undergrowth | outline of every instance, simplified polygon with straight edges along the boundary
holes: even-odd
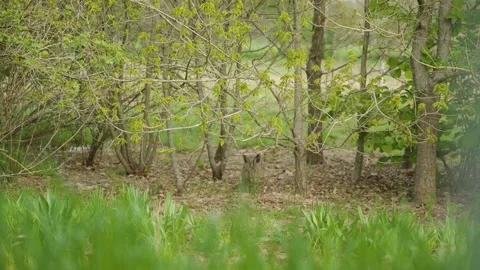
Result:
[[[85,195],[64,191],[56,191],[40,194],[33,192],[24,192],[19,195],[2,194],[0,208],[0,269],[7,269],[340,269],[478,269],[480,238],[478,223],[470,217],[459,219],[448,217],[443,221],[420,222],[414,214],[395,210],[374,212],[366,214],[359,210],[355,213],[348,213],[332,207],[320,205],[302,212],[296,212],[297,217],[282,220],[280,215],[257,209],[253,206],[239,202],[236,210],[223,213],[213,213],[206,215],[194,215],[185,207],[174,202],[169,195],[161,205],[154,204],[146,194],[131,188],[125,188],[116,195],[107,196],[98,191]]]

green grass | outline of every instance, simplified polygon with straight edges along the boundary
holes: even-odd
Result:
[[[438,221],[419,222],[413,214],[405,212],[381,211],[365,214],[360,211],[352,213],[325,206],[318,206],[310,210],[286,212],[289,218],[277,211],[258,210],[254,206],[238,202],[236,210],[206,215],[193,215],[186,207],[177,205],[169,196],[158,211],[158,203],[152,203],[147,195],[131,188],[125,188],[116,195],[107,197],[99,192],[87,195],[80,195],[66,191],[47,192],[43,195],[31,192],[24,192],[19,195],[2,194],[0,208],[0,269],[7,269],[479,269],[476,260],[480,245],[478,224],[466,218],[460,221],[449,218],[444,222]]]

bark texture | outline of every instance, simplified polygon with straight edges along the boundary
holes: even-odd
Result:
[[[439,97],[434,91],[436,85],[440,82],[440,78],[444,77],[445,70],[439,68],[435,69],[433,73],[430,73],[427,66],[422,62],[422,51],[426,45],[429,37],[429,31],[431,27],[432,13],[435,9],[435,1],[431,0],[417,0],[418,5],[417,22],[413,38],[411,60],[413,72],[413,78],[416,90],[418,104],[423,107],[418,120],[418,133],[417,160],[415,172],[414,200],[418,203],[424,204],[425,203],[434,202],[436,198],[436,165],[437,133],[438,125],[440,116],[434,106]],[[451,9],[452,4],[451,0],[440,0],[438,7],[438,31],[436,59],[444,63],[448,60],[450,43],[452,28],[452,22],[447,17]]]
[[[98,131],[94,132],[93,140],[89,150],[88,155],[85,161],[85,166],[88,167],[93,167],[95,164],[95,157],[96,159],[98,153],[102,148],[104,143],[108,137],[108,132],[106,128],[101,127]]]
[[[321,120],[322,113],[319,107],[321,92],[321,82],[322,72],[321,67],[324,56],[325,24],[326,20],[325,11],[325,0],[314,0],[313,3],[314,9],[312,30],[313,32],[306,70],[308,85],[309,96],[308,113],[310,119],[308,126],[308,136],[316,136],[316,140],[307,153],[307,160],[309,164],[319,164],[324,163],[323,149],[323,139],[322,134],[323,128]]]
[[[364,157],[364,150],[365,141],[367,134],[365,130],[368,128],[366,122],[362,119],[368,119],[367,115],[364,114],[367,113],[363,110],[359,112],[359,116],[357,120],[357,123],[359,131],[359,135],[356,146],[357,146],[355,160],[354,168],[352,178],[352,182],[357,182],[361,179],[363,167]],[[370,1],[366,0],[364,2],[364,26],[363,43],[361,61],[361,68],[360,72],[361,76],[360,81],[360,91],[366,91],[367,79],[367,67],[368,51],[370,39],[370,23],[368,18]]]
[[[176,189],[178,194],[183,194],[185,190],[184,186],[184,182],[182,177],[180,174],[180,172],[177,160],[175,147],[173,138],[174,138],[173,130],[171,130],[172,126],[172,122],[170,118],[166,120],[167,131],[168,145],[170,149],[174,149],[170,152],[170,156],[172,168]]]
[[[294,142],[295,172],[294,185],[296,194],[305,194],[307,189],[306,166],[305,140],[304,136],[303,115],[302,103],[303,99],[302,72],[302,67],[298,63],[295,67],[294,94],[294,113],[293,132]],[[294,0],[294,49],[301,49],[301,28],[300,15],[299,0]]]

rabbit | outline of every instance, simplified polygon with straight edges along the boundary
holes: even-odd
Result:
[[[254,191],[258,185],[262,183],[264,175],[263,161],[261,156],[262,155],[258,154],[253,157],[251,156],[243,155],[244,163],[241,174],[241,183],[240,188],[241,186],[242,191]]]

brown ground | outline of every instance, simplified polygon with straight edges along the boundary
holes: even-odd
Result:
[[[291,182],[294,176],[293,155],[286,150],[278,150],[264,153],[265,171],[265,180],[262,189],[254,198],[260,207],[278,210],[301,205],[308,207],[316,203],[328,203],[355,210],[358,205],[365,210],[374,209],[395,205],[421,213],[426,210],[422,207],[418,207],[409,202],[413,186],[412,173],[403,171],[395,166],[377,168],[375,164],[376,157],[368,156],[366,158],[363,180],[357,184],[352,184],[348,181],[352,170],[354,154],[353,150],[338,149],[325,152],[326,164],[310,167],[308,194],[304,197],[293,195]],[[104,153],[95,169],[88,169],[81,165],[84,154],[66,154],[70,159],[61,168],[61,175],[66,185],[82,192],[87,192],[100,187],[107,193],[114,192],[125,183],[132,184],[140,189],[148,191],[155,201],[161,201],[169,191],[175,192],[169,159],[158,157],[147,177],[132,177],[124,175],[121,166],[111,152]],[[237,187],[240,172],[243,162],[241,155],[245,150],[238,152],[230,158],[224,181],[212,181],[206,157],[202,156],[201,161],[194,166],[199,154],[178,154],[182,177],[187,180],[186,185],[187,192],[181,196],[175,195],[174,200],[187,205],[191,210],[203,212],[227,207],[238,194]],[[6,184],[7,190],[25,186],[32,186],[43,190],[50,185],[49,179],[40,177],[20,177],[15,182]],[[439,191],[439,202],[432,207],[432,214],[441,218],[445,215],[446,197]]]

